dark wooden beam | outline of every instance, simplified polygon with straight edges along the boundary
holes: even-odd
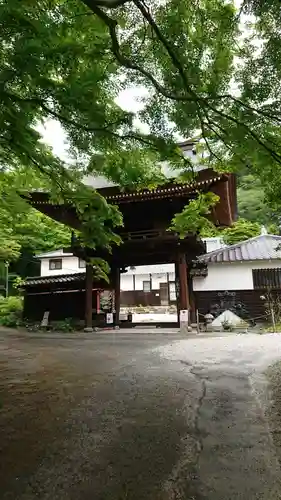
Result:
[[[189,310],[190,308],[190,304],[189,293],[187,275],[187,266],[186,257],[185,253],[180,252],[178,257],[179,261],[178,270],[179,268],[179,299],[180,309],[183,310]]]
[[[93,266],[87,263],[86,266],[85,288],[85,330],[90,331],[92,330],[92,311],[93,307],[92,303],[93,283]]]
[[[198,191],[212,191],[220,196],[220,200],[214,211],[213,223],[224,225],[232,224],[236,214],[236,188],[234,174],[219,174],[208,169],[199,172],[195,184],[181,184],[170,182],[151,191],[147,190],[133,192],[128,190],[122,191],[117,186],[98,190],[101,195],[105,197],[108,202],[118,205],[123,215],[124,227],[126,231],[168,227],[174,214],[180,212],[187,203],[196,196]],[[76,229],[82,228],[79,216],[74,207],[68,204],[61,205],[52,203],[49,193],[33,192],[33,193],[21,196],[36,209],[56,220]],[[158,225],[151,224],[151,213]],[[148,221],[144,228],[143,221]]]
[[[120,269],[118,268],[116,268],[114,273],[115,277],[114,281],[115,295],[115,325],[117,325],[118,326],[120,322]]]
[[[190,312],[190,322],[192,323],[196,323],[196,305],[195,296],[193,288],[193,280],[191,274],[190,276],[190,271],[191,270],[187,269],[187,279],[189,292]]]

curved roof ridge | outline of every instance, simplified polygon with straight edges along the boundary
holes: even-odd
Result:
[[[198,257],[199,260],[203,260],[206,262],[223,262],[240,261],[281,259],[280,251],[278,255],[276,248],[273,248],[273,240],[281,242],[281,236],[277,235],[261,234],[240,242],[214,250]]]

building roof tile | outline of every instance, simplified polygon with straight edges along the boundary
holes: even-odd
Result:
[[[39,259],[43,259],[48,258],[46,259],[61,257],[72,257],[73,255],[73,253],[65,251],[64,249],[58,249],[56,250],[55,250],[38,254],[35,255],[35,257]]]
[[[26,278],[24,287],[44,284],[59,283],[63,283],[77,281],[81,281],[85,280],[85,276],[86,276],[85,272],[81,272],[77,273],[70,274],[42,276],[36,277]]]
[[[281,259],[281,236],[267,234],[265,235],[260,235],[239,243],[215,250],[199,257],[198,259],[207,263],[236,262],[238,261],[275,260]]]

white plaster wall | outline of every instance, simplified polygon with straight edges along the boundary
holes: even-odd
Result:
[[[160,287],[160,283],[167,283],[167,281],[175,281],[175,273],[173,272],[169,272],[168,274],[166,273],[152,274],[152,289],[159,289]]]
[[[170,277],[169,281],[175,281],[175,267],[174,263],[168,263],[166,264],[146,265],[138,266],[133,269],[127,267],[127,272],[121,276],[121,284],[123,279],[124,287],[131,287],[129,288],[121,288],[127,290],[132,290],[131,285],[128,284],[133,282],[127,278],[123,278],[122,277],[130,275],[130,276],[134,275],[136,276],[136,283],[138,280],[138,287],[139,287],[139,278],[137,278],[138,274],[141,276],[140,280],[143,281],[149,279],[149,273],[152,274],[153,288],[160,288],[154,283],[165,282],[167,273],[169,273]],[[212,251],[226,246],[220,238],[216,237],[203,239],[206,243],[207,253]],[[159,279],[156,277],[162,275]],[[138,290],[142,288],[135,288]],[[148,276],[147,278],[142,276]]]
[[[41,276],[59,275],[64,274],[71,274],[79,272],[83,272],[84,270],[83,268],[79,268],[79,260],[78,258],[74,256],[69,256],[71,257],[62,257],[62,265],[62,269],[50,270],[49,267],[49,260],[51,259],[47,258],[41,259]]]
[[[170,272],[168,273],[173,273],[175,268],[174,264],[170,263],[167,264],[146,265],[144,265],[135,267],[134,269],[127,268],[127,272],[125,273],[128,275],[138,274],[142,275],[147,274],[158,274],[165,273]]]
[[[193,279],[193,285],[194,291],[235,290],[253,290],[253,283],[252,270],[254,269],[281,268],[281,260],[276,260],[274,261],[258,261],[235,263],[226,263],[208,264],[208,276],[204,278],[197,277]]]
[[[123,273],[121,274],[120,283],[120,287],[122,291],[133,291],[134,289],[134,279],[135,281],[135,290],[143,290],[143,281],[150,281],[150,277],[149,273],[143,274],[136,274],[132,273],[132,274]]]
[[[207,253],[218,249],[226,246],[223,242],[221,238],[217,237],[209,237],[202,240],[206,243],[206,249]]]
[[[136,275],[135,278],[135,290],[143,290],[143,281],[150,281],[150,275],[148,274],[144,274],[142,275]]]
[[[134,284],[133,278],[133,274],[122,273],[120,281],[120,287],[122,291],[134,291],[133,282]],[[158,284],[167,282],[167,273],[151,273],[152,283],[152,289],[159,289],[160,285]],[[135,274],[135,290],[143,290],[143,281],[150,281],[150,277],[149,272],[145,274]],[[175,273],[170,271],[169,276],[169,281],[175,281]]]
[[[126,273],[122,273],[120,279],[120,287],[121,291],[128,291],[133,290],[133,275],[129,275]]]

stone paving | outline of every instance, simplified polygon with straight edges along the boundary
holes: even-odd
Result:
[[[109,331],[91,334],[28,334],[4,331],[0,332],[0,394],[1,500],[125,500],[233,500],[278,500],[281,496],[279,456],[280,408],[271,402],[280,398],[275,367],[267,380],[264,373],[281,358],[281,335],[230,335],[213,337],[192,335],[186,339],[176,330],[140,329],[136,331]],[[272,395],[269,390],[268,382],[275,384]]]

